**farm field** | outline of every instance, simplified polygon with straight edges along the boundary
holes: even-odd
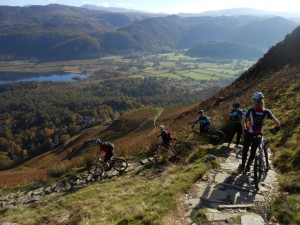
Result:
[[[180,80],[182,79],[205,80],[211,80],[226,79],[233,80],[255,63],[255,61],[245,60],[227,60],[217,61],[209,59],[193,58],[180,53],[171,53],[152,55],[143,55],[134,57],[108,56],[95,59],[81,60],[75,60],[56,62],[49,62],[21,61],[0,62],[0,79],[6,76],[12,76],[17,77],[25,73],[27,77],[31,74],[36,74],[67,73],[78,73],[91,75],[100,70],[116,70],[126,73],[128,77],[135,78],[141,78],[149,76],[154,76],[160,78],[164,78]]]

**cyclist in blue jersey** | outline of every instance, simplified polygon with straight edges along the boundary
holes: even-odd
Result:
[[[207,134],[210,127],[210,119],[209,117],[205,115],[204,110],[200,110],[199,113],[200,115],[199,116],[194,122],[192,126],[192,129],[194,129],[194,126],[198,123],[200,123],[200,134]]]

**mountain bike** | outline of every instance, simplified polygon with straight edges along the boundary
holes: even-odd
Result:
[[[209,129],[208,132],[202,135],[203,134],[199,133],[201,132],[194,129],[192,129],[194,134],[194,138],[197,135],[206,137],[207,138],[209,143],[216,146],[219,145],[221,145],[226,142],[226,137],[225,133],[220,130],[215,130]]]
[[[268,139],[265,139],[263,135],[259,135],[259,136],[254,137],[258,139],[260,143],[256,151],[256,155],[254,159],[254,169],[253,167],[254,175],[254,181],[256,190],[259,190],[259,183],[266,178],[267,173],[269,169],[268,158],[268,149],[269,143]]]
[[[176,156],[177,154],[177,149],[176,144],[177,146],[177,141],[178,140],[174,139],[169,143],[169,145],[164,144],[162,141],[159,141],[155,149],[151,151],[149,158],[148,156],[148,161],[151,162],[157,163],[157,162],[161,161],[162,158],[164,158],[164,154],[162,153],[171,153],[172,156]]]
[[[93,165],[89,168],[89,172],[93,175],[96,176],[100,176],[104,173],[103,172],[108,170],[111,168],[115,169],[116,171],[121,172],[125,171],[128,167],[128,162],[122,157],[115,157],[111,159],[111,161],[110,165],[106,162],[104,162],[102,158],[101,159],[97,153],[96,157],[96,160]]]

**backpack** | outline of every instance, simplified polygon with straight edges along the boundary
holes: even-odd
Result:
[[[163,141],[169,142],[173,139],[173,135],[170,131],[166,131],[166,130],[162,132],[162,137]]]
[[[235,109],[231,111],[230,118],[231,121],[239,121],[241,118],[243,114],[243,111],[240,109]]]
[[[114,150],[114,144],[113,144],[109,142],[104,142],[101,144],[107,148],[107,149],[111,151],[112,150]]]
[[[262,114],[263,115],[257,115],[254,108],[252,108],[251,111],[253,119],[252,129],[255,130],[261,130],[263,125],[264,120],[267,114],[267,110],[264,110]]]

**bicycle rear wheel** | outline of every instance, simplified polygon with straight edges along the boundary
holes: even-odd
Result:
[[[122,158],[115,158],[113,162],[112,167],[116,170],[120,172],[122,172],[126,170],[128,166],[128,164],[126,160]]]
[[[101,161],[100,161],[96,163],[91,166],[89,170],[90,173],[95,176],[101,176],[103,174],[105,167],[105,163]]]
[[[224,143],[226,139],[226,135],[223,132],[219,130],[215,131],[213,131],[209,136],[209,143],[215,145],[220,145]]]
[[[262,176],[262,160],[259,156],[255,156],[254,165],[254,181],[256,190],[259,190],[259,184],[261,180]]]

